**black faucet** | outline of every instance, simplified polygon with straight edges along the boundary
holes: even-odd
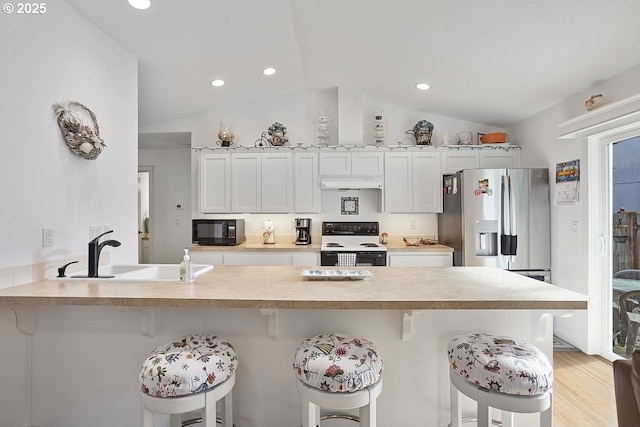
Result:
[[[101,234],[92,240],[88,244],[88,277],[92,278],[103,277],[114,277],[112,276],[99,276],[98,272],[99,260],[100,254],[104,246],[108,246],[117,247],[121,245],[120,241],[112,240],[107,240],[101,243],[98,243],[100,238],[105,235],[113,232],[113,230],[110,230]]]

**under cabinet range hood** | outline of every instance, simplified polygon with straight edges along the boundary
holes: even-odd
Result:
[[[325,190],[358,189],[374,189],[381,190],[383,186],[383,179],[379,176],[333,176],[329,177],[321,177],[321,189]]]

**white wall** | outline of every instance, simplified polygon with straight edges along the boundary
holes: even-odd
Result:
[[[47,2],[47,13],[36,16],[3,15],[0,19],[0,80],[3,84],[0,105],[2,152],[0,159],[0,286],[30,281],[46,274],[46,267],[32,269],[32,264],[48,265],[46,261],[86,254],[90,225],[111,225],[115,230],[114,237],[123,243],[120,248],[110,248],[110,259],[119,262],[135,262],[137,254],[136,197],[137,187],[137,63],[135,59],[61,0]],[[16,332],[14,313],[6,307],[0,307],[0,333],[3,349],[0,353],[0,424],[4,426],[30,426],[31,338]],[[71,153],[63,142],[51,109],[52,104],[72,100],[79,101],[90,107],[97,116],[102,136],[108,146],[95,162],[84,160]],[[42,248],[41,228],[54,227],[54,247]]]
[[[137,61],[64,2],[58,1],[49,5],[47,13],[39,16],[4,15],[0,29],[3,64],[0,68],[0,78],[3,83],[0,111],[2,119],[3,154],[0,161],[1,198],[3,207],[0,211],[0,267],[31,263],[86,252],[90,225],[111,225],[115,231],[113,238],[120,240],[123,246],[111,251],[114,260],[135,260],[136,249],[137,139]],[[96,161],[85,160],[71,153],[63,141],[51,108],[52,104],[72,100],[85,104],[96,114],[102,137],[107,147]],[[54,227],[55,245],[49,248],[42,248],[42,227]]]
[[[580,159],[581,165],[580,200],[574,205],[552,205],[551,212],[552,244],[552,283],[585,294],[589,294],[588,259],[588,240],[589,216],[587,204],[590,188],[599,183],[591,184],[586,177],[590,166],[587,154],[587,142],[583,140],[560,140],[557,136],[557,128],[558,124],[585,113],[584,102],[595,94],[602,94],[611,101],[618,101],[640,93],[640,65],[616,77],[609,79],[566,100],[508,129],[509,134],[522,145],[521,161],[523,167],[548,167],[554,174],[556,163]],[[560,318],[556,320],[556,334],[585,351],[598,348],[599,343],[589,342],[589,334],[598,334],[590,329],[601,323],[597,319],[589,321],[585,312],[579,312],[568,318]],[[578,235],[572,232],[572,224],[575,220],[580,223]],[[552,182],[551,192],[555,189]]]
[[[150,200],[150,263],[180,263],[183,256],[183,249],[191,244],[191,151],[189,147],[176,148],[139,149],[139,163],[140,167],[151,167]],[[181,205],[183,209],[178,209],[176,205]]]

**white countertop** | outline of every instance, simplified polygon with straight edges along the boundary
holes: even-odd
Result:
[[[262,308],[303,309],[388,309],[407,310],[460,309],[517,309],[578,310],[587,309],[587,296],[507,271],[484,267],[367,267],[373,276],[365,280],[331,281],[311,281],[302,277],[303,267],[216,266],[214,270],[197,277],[193,284],[174,282],[127,282],[110,279],[73,279],[58,281],[43,281],[20,285],[0,290],[0,305],[71,305]]]

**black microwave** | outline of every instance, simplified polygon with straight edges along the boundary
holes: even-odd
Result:
[[[192,219],[192,243],[200,245],[220,245],[225,246],[238,245],[246,240],[245,231],[245,219]]]

